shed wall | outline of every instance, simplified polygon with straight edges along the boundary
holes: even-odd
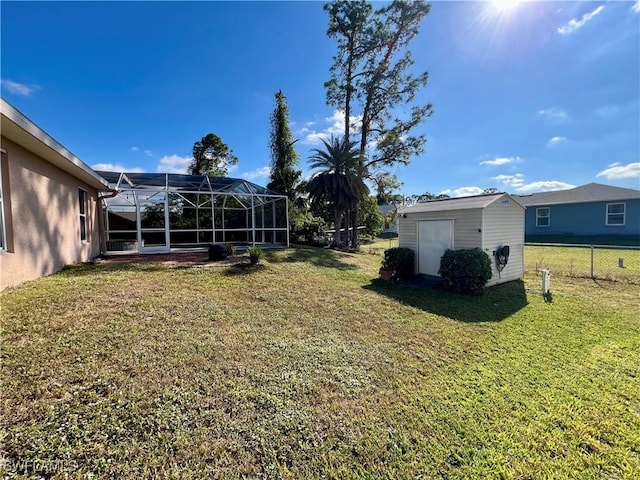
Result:
[[[508,198],[504,198],[491,204],[484,209],[484,250],[490,257],[492,264],[492,277],[488,283],[489,286],[522,278],[524,271],[524,242],[525,220],[523,208],[512,200]],[[502,272],[498,272],[493,252],[498,248],[506,245],[510,246],[510,255],[507,264]]]
[[[482,230],[482,210],[478,209],[471,210],[455,210],[443,212],[424,212],[408,213],[406,219],[399,216],[398,220],[399,232],[399,246],[412,249],[418,259],[418,245],[417,222],[425,220],[454,220],[453,245],[454,249],[459,249],[481,247],[482,243],[482,233],[478,230]],[[414,273],[418,273],[417,260]]]
[[[3,191],[6,202],[7,251],[0,252],[0,290],[33,279],[56,272],[66,265],[77,262],[87,261],[100,254],[97,190],[2,136],[2,147],[8,153],[2,155]],[[80,238],[80,218],[78,192],[80,187],[87,191],[87,242],[82,242]]]
[[[399,246],[412,249],[418,258],[418,245],[417,222],[425,220],[454,220],[453,249],[482,248],[491,259],[492,269],[492,277],[488,284],[489,286],[522,278],[524,270],[524,245],[525,217],[523,207],[507,196],[494,202],[485,208],[432,212],[423,212],[407,213],[407,218],[399,217]],[[502,272],[498,272],[493,252],[499,247],[509,244],[510,250],[510,255],[508,263]],[[417,259],[414,273],[418,273]]]

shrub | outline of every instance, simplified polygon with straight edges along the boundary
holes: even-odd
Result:
[[[247,248],[247,252],[248,252],[251,265],[256,265],[258,262],[262,257],[264,253],[262,249],[258,247],[254,246]]]
[[[414,275],[415,256],[413,250],[406,248],[395,247],[397,248],[386,249],[384,253],[384,258],[382,262],[382,268],[394,271],[394,276],[400,279],[411,279]]]
[[[377,235],[382,231],[384,224],[384,218],[377,204],[376,197],[374,196],[366,196],[359,204],[359,225],[366,227],[361,233],[373,237]]]
[[[322,218],[315,216],[310,212],[306,212],[294,206],[289,209],[290,235],[290,239],[292,243],[296,243],[313,245],[321,243],[326,229],[325,221]]]
[[[484,291],[484,288],[492,275],[491,264],[491,260],[485,252],[478,248],[473,249],[447,250],[441,259],[440,267],[438,274],[443,278],[445,287],[450,290],[465,294],[481,295]]]

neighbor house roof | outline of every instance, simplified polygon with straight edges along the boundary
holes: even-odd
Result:
[[[585,185],[566,190],[544,192],[517,196],[517,200],[522,204],[528,206],[562,204],[595,202],[602,201],[615,201],[635,199],[640,199],[640,190],[617,187],[595,183],[590,183]]]
[[[393,204],[389,204],[379,205],[379,209],[380,209],[382,215],[386,217],[388,214],[392,212],[397,210],[398,206],[394,202]]]
[[[1,128],[2,136],[30,151],[52,164],[89,185],[99,190],[109,190],[109,185],[107,181],[62,145],[4,99],[0,99],[1,115]]]
[[[482,209],[488,206],[494,202],[505,197],[512,199],[517,204],[522,205],[518,200],[505,193],[499,193],[495,194],[487,194],[474,196],[434,200],[417,204],[407,207],[398,208],[399,213],[412,213],[433,212],[472,209]]]

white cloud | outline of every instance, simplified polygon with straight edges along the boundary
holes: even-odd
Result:
[[[595,176],[599,177],[604,177],[610,180],[614,179],[618,179],[633,178],[640,177],[640,162],[634,162],[626,165],[622,165],[619,163],[610,164],[608,168],[600,172]]]
[[[493,179],[515,189],[521,188],[524,184],[524,175],[520,173],[514,175],[510,175],[502,174],[491,178]]]
[[[640,13],[640,0],[636,0],[636,2],[632,5],[631,10],[635,12],[636,13]]]
[[[315,125],[315,122],[306,122],[304,127],[296,132],[296,134],[304,136],[300,144],[311,145],[319,145],[322,140],[328,139],[331,135],[340,136],[344,134],[344,129],[345,115],[344,110],[336,109],[330,117],[325,117],[324,122],[329,124],[322,130],[309,129],[308,127]],[[350,125],[356,130],[361,126],[361,116],[350,116]]]
[[[9,93],[17,95],[26,96],[30,96],[36,91],[40,89],[40,87],[36,85],[31,85],[23,84],[7,79],[1,79],[0,83]]]
[[[561,34],[569,34],[575,31],[583,26],[594,17],[600,13],[604,10],[604,6],[601,5],[591,12],[585,14],[579,19],[571,19],[568,23],[557,29],[557,32]]]
[[[555,107],[551,107],[549,108],[537,110],[537,114],[554,123],[562,123],[566,122],[569,118],[568,114],[563,110],[559,108]]]
[[[145,155],[146,155],[150,157],[153,156],[153,152],[150,150],[146,150],[144,151]]]
[[[463,197],[468,196],[479,195],[483,193],[485,189],[475,186],[467,186],[465,187],[461,187],[456,189],[451,192],[454,197]]]
[[[267,166],[261,167],[251,171],[245,172],[240,174],[240,178],[242,178],[251,181],[255,179],[262,178],[268,178],[271,172],[271,168]]]
[[[555,136],[550,139],[549,139],[547,143],[547,147],[552,147],[561,143],[567,140],[567,138],[562,136]]]
[[[548,191],[552,191],[569,189],[575,187],[575,185],[569,184],[561,181],[549,180],[547,181],[539,181],[528,183],[517,189],[518,193],[528,193]]]
[[[90,166],[95,170],[117,172],[141,173],[145,171],[141,168],[137,167],[131,168],[126,167],[121,164],[117,163],[116,164],[110,163],[100,163]]]
[[[512,157],[500,157],[496,158],[493,160],[482,161],[479,165],[498,166],[508,164],[516,162],[520,160],[520,157],[516,156]]]
[[[573,188],[574,185],[559,181],[553,180],[549,180],[526,183],[524,174],[520,173],[513,175],[499,175],[491,178],[505,185],[509,188],[518,193],[526,193],[559,190]]]
[[[139,151],[139,147],[135,146],[133,146],[129,149],[133,152],[135,152]]]
[[[192,161],[192,157],[182,157],[178,155],[174,154],[172,155],[166,155],[160,158],[156,171],[162,173],[172,173],[183,174],[187,173],[188,168]]]

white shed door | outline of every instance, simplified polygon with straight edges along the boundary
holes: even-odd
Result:
[[[440,265],[440,260],[445,251],[453,246],[453,220],[432,220],[428,221],[418,221],[418,252],[419,262],[418,269],[420,274],[437,276]]]

